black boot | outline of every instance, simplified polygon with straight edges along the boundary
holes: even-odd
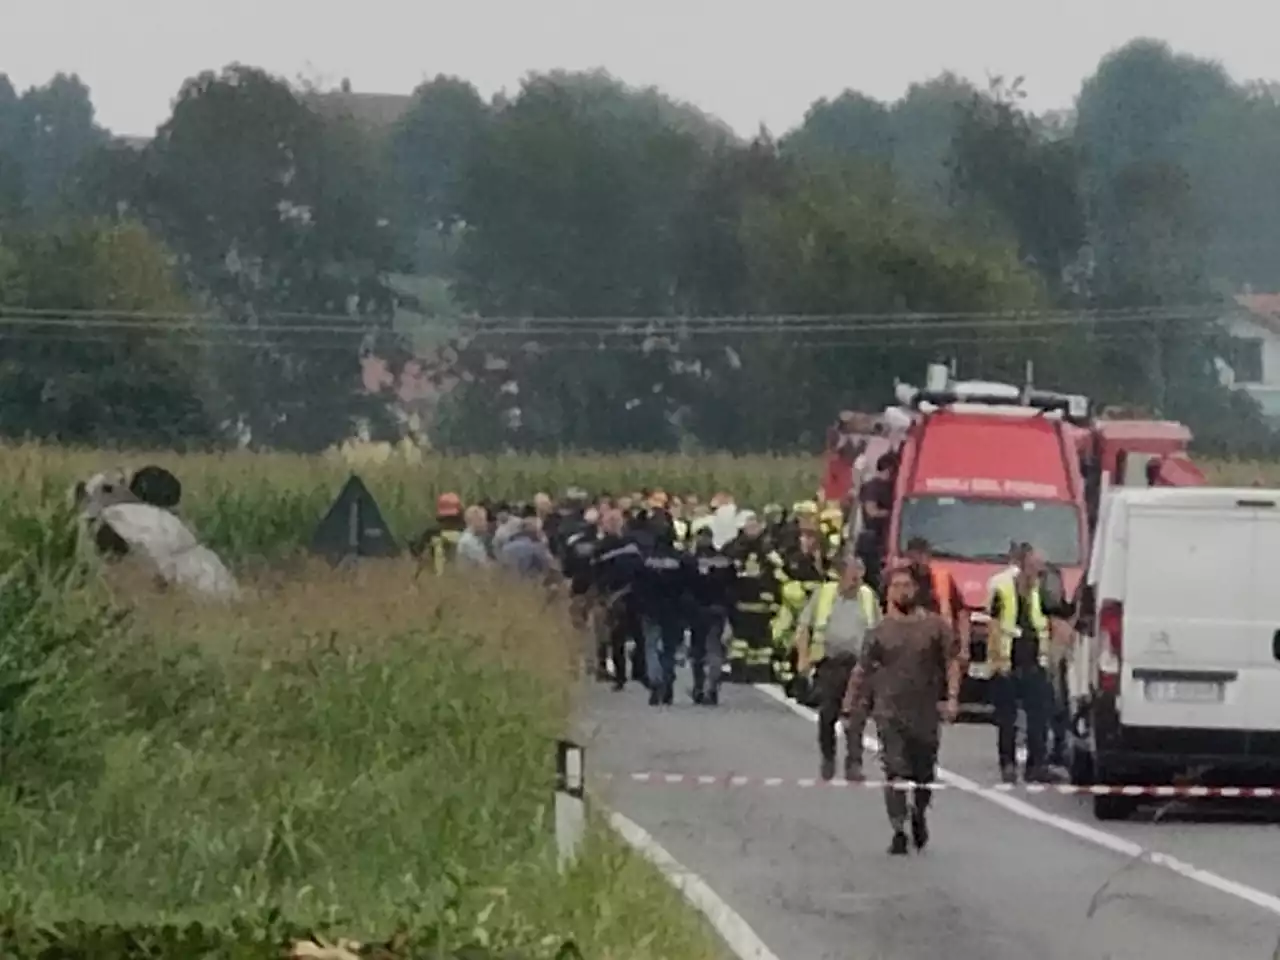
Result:
[[[911,831],[913,843],[917,850],[923,850],[928,843],[929,835],[926,814],[924,810],[914,810],[911,819]]]
[[[890,855],[897,856],[907,855],[908,851],[908,839],[906,834],[900,829],[896,829],[894,834],[888,851]]]

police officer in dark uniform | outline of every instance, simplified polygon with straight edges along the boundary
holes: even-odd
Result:
[[[685,625],[685,604],[692,582],[692,559],[676,547],[674,526],[664,510],[656,510],[649,513],[646,531],[649,539],[642,569],[635,590],[637,605],[643,625],[646,671],[650,692],[649,705],[670,705],[673,701],[676,656],[683,640]]]
[[[562,573],[568,586],[570,617],[575,628],[584,632],[590,628],[593,620],[592,610],[597,598],[595,591],[592,562],[600,537],[597,526],[589,521],[585,513],[568,513],[561,511],[558,525],[555,549]],[[609,646],[606,633],[601,631],[595,644],[595,674],[597,681],[609,680],[608,665]]]
[[[690,656],[693,679],[692,697],[695,703],[716,706],[718,702],[724,654],[724,635],[733,599],[737,574],[734,561],[714,545],[713,533],[709,525],[704,525],[695,533],[692,555],[696,570],[690,593]]]
[[[637,582],[644,569],[645,556],[639,544],[625,532],[623,514],[615,508],[608,508],[601,517],[601,533],[592,556],[593,586],[601,604],[613,672],[614,688],[619,691],[625,686],[627,677],[627,641],[632,640],[640,651],[632,660],[632,678],[643,682],[643,636],[638,607],[634,593]]]

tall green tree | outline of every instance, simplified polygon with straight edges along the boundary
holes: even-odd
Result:
[[[948,163],[956,130],[964,107],[971,102],[976,90],[970,83],[951,73],[944,73],[925,82],[912,84],[905,95],[893,105],[891,113],[893,132],[895,176],[907,195],[930,210],[939,211],[947,209],[950,197],[950,179]]]
[[[974,230],[1002,229],[1013,235],[1022,260],[1039,271],[1052,294],[1060,301],[1070,300],[1069,268],[1076,262],[1087,237],[1087,223],[1078,188],[1080,167],[1072,140],[1052,135],[1021,106],[1025,96],[1020,80],[1010,83],[995,77],[986,93],[975,94],[959,113],[950,159],[952,204],[974,223]]]
[[[176,250],[189,285],[238,327],[225,339],[218,375],[227,400],[225,417],[248,428],[254,444],[315,451],[349,435],[356,419],[369,419],[385,425],[383,405],[364,394],[358,356],[388,334],[395,301],[385,277],[396,261],[395,243],[384,208],[377,155],[354,123],[324,119],[305,107],[286,84],[259,70],[234,64],[218,73],[203,73],[184,84],[171,115],[147,150],[142,207]]]
[[[1214,434],[1240,416],[1239,402],[1219,386],[1213,364],[1222,334],[1215,320],[1217,298],[1209,265],[1211,222],[1199,198],[1191,172],[1194,135],[1207,118],[1238,95],[1220,65],[1173,53],[1165,43],[1139,39],[1110,54],[1083,86],[1077,105],[1076,140],[1086,160],[1083,182],[1090,214],[1090,237],[1097,264],[1091,288],[1095,304],[1110,307],[1203,307],[1203,315],[1186,321],[1160,316],[1126,327],[1133,340],[1112,344],[1104,351],[1102,367],[1114,388],[1160,413],[1185,420],[1199,433]]]
[[[1173,53],[1165,43],[1139,39],[1108,55],[1083,86],[1077,104],[1076,143],[1085,158],[1083,184],[1091,222],[1091,237],[1098,261],[1095,297],[1108,305],[1154,304],[1204,292],[1202,255],[1206,246],[1205,224],[1194,201],[1186,167],[1189,139],[1203,115],[1234,94],[1230,81],[1218,65]],[[1158,253],[1183,258],[1177,263],[1145,264],[1148,251],[1131,243],[1134,230],[1152,237],[1161,232],[1173,231]],[[1173,285],[1168,290],[1152,287],[1151,270]],[[1133,225],[1133,214],[1140,213],[1149,223]]]
[[[7,75],[0,74],[0,225],[14,222],[20,218],[26,206],[26,173],[24,164],[26,149],[25,125],[22,102]]]
[[[472,84],[455,77],[441,75],[415,89],[412,106],[396,126],[389,145],[391,165],[402,203],[393,215],[413,253],[415,266],[420,273],[447,275],[460,225],[463,187],[468,170],[492,121],[492,110]]]
[[[1263,84],[1253,84],[1237,90],[1234,95],[1216,100],[1195,123],[1189,136],[1185,165],[1194,187],[1196,204],[1209,232],[1208,269],[1215,282],[1235,292],[1247,283],[1259,290],[1280,290],[1280,259],[1274,255],[1280,244],[1280,154],[1280,89]]]
[[[199,349],[167,321],[150,315],[177,316],[191,308],[172,269],[170,253],[138,224],[83,224],[53,232],[26,232],[9,235],[0,251],[0,292],[9,308],[38,312],[27,319],[9,314],[0,328],[0,436],[103,446],[185,448],[218,444],[223,436],[210,409]],[[148,317],[78,326],[83,311],[147,312]]]
[[[76,76],[59,73],[44,86],[31,88],[22,97],[24,125],[25,182],[28,206],[37,216],[48,217],[61,205],[63,186],[84,156],[107,140],[107,133],[95,122],[95,113],[88,87]]]
[[[475,310],[490,317],[598,318],[596,323],[560,325],[560,333],[548,333],[545,323],[523,332],[479,333],[473,353],[479,367],[457,399],[454,423],[464,423],[471,440],[488,431],[494,442],[533,446],[562,445],[593,448],[658,447],[671,443],[674,430],[670,362],[665,350],[646,349],[650,319],[675,312],[681,263],[674,227],[710,145],[722,135],[681,106],[629,88],[604,74],[535,76],[497,113],[464,183],[460,213],[466,225],[458,263],[460,296]],[[494,423],[487,410],[498,387],[519,391],[507,410],[519,410],[518,430]]]
[[[970,366],[998,376],[1023,359],[1020,349],[983,348],[970,333],[967,343],[954,343],[955,333],[920,325],[895,330],[890,324],[847,319],[855,314],[1002,310],[1031,307],[1040,302],[1041,290],[1034,274],[1021,267],[1013,250],[989,243],[977,243],[902,199],[884,168],[846,161],[822,166],[804,165],[792,168],[785,193],[758,196],[746,209],[740,225],[749,279],[749,312],[758,316],[808,316],[822,319],[799,324],[780,322],[775,331],[729,332],[699,355],[709,397],[691,416],[693,433],[713,447],[789,449],[798,442],[819,443],[819,433],[836,409],[852,404],[874,408],[889,401],[895,376],[916,379],[927,360],[956,356]]]
[[[680,314],[707,316],[734,315],[746,312],[750,305],[750,266],[739,226],[747,207],[763,198],[784,196],[790,185],[789,169],[797,161],[783,156],[777,144],[764,132],[748,144],[725,144],[711,152],[693,179],[689,198],[677,216],[674,228],[678,247],[677,301]]]
[[[802,124],[783,139],[782,148],[784,152],[812,156],[824,153],[893,165],[895,154],[895,131],[890,109],[884,103],[853,90],[846,90],[834,99],[821,98],[813,103],[806,112]]]

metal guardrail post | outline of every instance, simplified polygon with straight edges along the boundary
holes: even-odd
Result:
[[[561,740],[557,742],[556,763],[555,816],[555,831],[558,865],[562,872],[569,868],[575,861],[585,833],[586,821],[584,748],[572,741]]]

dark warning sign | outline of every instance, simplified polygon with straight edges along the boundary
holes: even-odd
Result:
[[[311,552],[337,564],[347,559],[359,557],[392,558],[399,556],[400,550],[374,498],[362,480],[357,475],[352,474],[313,533],[310,548]]]

